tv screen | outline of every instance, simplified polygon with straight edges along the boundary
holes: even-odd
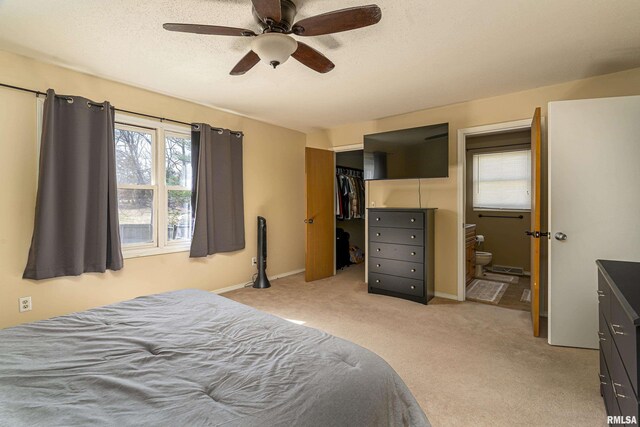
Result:
[[[364,136],[364,180],[432,178],[448,177],[448,123],[433,125],[368,135]]]

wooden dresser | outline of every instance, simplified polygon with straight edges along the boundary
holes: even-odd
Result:
[[[615,261],[597,260],[598,271],[599,328],[600,352],[600,388],[608,416],[621,416],[628,421],[632,419],[627,417],[634,417],[637,425],[639,412],[638,396],[639,376],[639,354],[640,298],[640,263]]]
[[[465,224],[465,249],[466,257],[465,255],[466,267],[466,282],[467,286],[474,278],[475,274],[475,263],[476,231],[476,224]]]
[[[434,297],[434,223],[435,209],[370,208],[368,212],[368,234],[369,238],[368,259],[368,292],[402,298],[426,304]]]

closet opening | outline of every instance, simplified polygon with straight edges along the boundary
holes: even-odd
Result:
[[[335,179],[335,206],[336,224],[335,231],[336,253],[335,265],[337,274],[354,274],[364,282],[365,270],[364,266],[365,256],[365,235],[366,197],[365,184],[363,178],[364,159],[362,150],[336,152],[335,157],[336,172]]]

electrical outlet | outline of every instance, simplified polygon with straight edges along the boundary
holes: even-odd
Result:
[[[32,309],[32,301],[30,295],[29,297],[25,297],[19,298],[19,311],[22,312],[31,311]]]
[[[252,265],[253,266],[257,265],[257,259],[256,257],[252,257],[251,261]]]

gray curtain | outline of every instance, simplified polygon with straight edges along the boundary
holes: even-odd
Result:
[[[242,135],[231,134],[229,130],[212,129],[208,124],[195,124],[192,133],[193,192],[192,201],[195,222],[190,254],[191,257],[204,257],[215,253],[236,251],[245,248],[243,189],[243,168]]]
[[[44,112],[34,230],[27,264],[23,277],[29,279],[43,279],[61,276],[73,276],[88,272],[103,272],[107,269],[118,270],[122,268],[123,262],[119,238],[115,160],[114,123],[114,113],[108,102],[98,104],[80,97],[58,96],[50,88],[44,106]]]

